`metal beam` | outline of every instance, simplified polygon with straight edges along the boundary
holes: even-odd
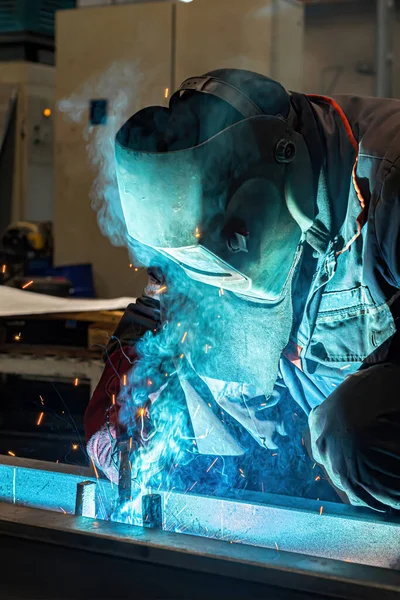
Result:
[[[166,567],[178,570],[172,579],[165,580],[166,597],[182,597],[181,579],[200,573],[209,587],[217,577],[232,588],[244,581],[251,591],[251,584],[260,584],[265,589],[252,597],[291,598],[334,598],[368,600],[376,599],[385,600],[397,599],[400,591],[400,573],[388,570],[317,558],[296,554],[169,533],[161,531],[54,513],[9,505],[0,506],[0,541],[5,536],[23,541],[28,540],[76,550],[77,556],[70,564],[85,563],[84,549],[88,558],[93,554],[108,556],[130,561],[129,585],[133,585],[132,591],[137,595],[136,581],[143,565],[153,565],[156,577],[165,577]],[[75,582],[78,587],[82,583],[84,589],[92,589],[97,574],[85,568],[87,582]],[[152,580],[146,582],[146,594],[151,596]],[[171,594],[170,585],[174,585],[181,593],[176,596]],[[294,594],[279,594],[279,590],[295,590]],[[73,575],[68,565],[63,565],[69,574]],[[115,574],[115,569],[109,568],[106,572]],[[188,588],[186,597],[193,597]],[[37,564],[42,565],[39,554]],[[4,543],[8,553],[9,544]],[[58,557],[58,551],[52,554]],[[230,597],[239,597],[237,593]]]
[[[398,519],[391,520],[384,515],[339,504],[324,503],[321,515],[321,504],[315,501],[278,497],[254,493],[240,498],[217,498],[172,492],[160,491],[164,530],[215,539],[233,543],[238,543],[332,559],[387,568],[400,568],[400,532]],[[95,479],[81,473],[75,475],[68,466],[69,473],[51,471],[55,464],[24,460],[21,467],[13,458],[10,464],[0,464],[0,500],[14,504],[74,514],[75,510],[77,483]],[[99,480],[96,490],[96,514],[98,518],[109,518],[115,503],[118,488],[103,480]],[[140,523],[143,514],[140,499],[131,505],[135,523]]]

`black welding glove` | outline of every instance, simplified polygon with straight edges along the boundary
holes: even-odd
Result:
[[[366,368],[349,377],[317,408],[312,411],[309,418],[311,441],[311,449],[314,459],[324,467],[334,486],[344,491],[353,505],[366,506],[383,511],[390,507],[400,510],[400,365],[393,363],[386,363]]]

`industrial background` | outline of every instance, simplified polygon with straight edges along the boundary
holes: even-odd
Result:
[[[0,514],[0,559],[5,571],[11,570],[13,562],[36,551],[47,566],[46,575],[32,577],[32,589],[16,595],[15,581],[6,578],[3,598],[54,597],[129,597],[129,573],[133,564],[143,570],[136,578],[138,594],[145,595],[149,580],[161,580],[159,567],[171,586],[167,595],[161,583],[157,597],[203,597],[213,584],[221,597],[259,597],[267,591],[270,598],[396,598],[400,586],[391,569],[399,569],[398,520],[377,517],[371,528],[371,515],[330,505],[331,491],[322,471],[312,471],[313,486],[307,490],[309,504],[297,505],[295,500],[268,498],[268,507],[250,493],[240,508],[216,499],[200,507],[177,493],[168,505],[163,491],[160,496],[171,531],[183,529],[194,536],[205,535],[194,516],[190,526],[177,518],[187,507],[191,516],[203,510],[205,527],[218,540],[251,544],[251,555],[235,547],[226,552],[208,541],[191,542],[144,533],[138,547],[128,531],[108,524],[116,487],[105,481],[94,490],[98,477],[85,451],[83,413],[103,370],[102,354],[127,305],[141,294],[148,277],[126,246],[123,226],[109,237],[106,199],[116,193],[113,166],[113,137],[128,116],[147,105],[168,105],[170,94],[185,78],[223,67],[250,69],[279,80],[288,90],[324,95],[345,94],[400,98],[400,0],[0,0],[0,500],[9,503]],[[53,596],[60,569],[48,546],[48,529],[53,527],[51,539],[71,571],[71,583],[64,579],[65,589]],[[302,557],[302,564],[280,555],[279,547],[289,526],[300,533],[288,550]],[[86,538],[84,519],[76,525],[75,517],[98,517],[96,535]],[[306,547],[305,533],[310,527],[316,531],[314,547]],[[281,596],[280,567],[291,593]],[[119,583],[112,588],[104,574],[111,569]],[[51,525],[45,513],[38,518],[37,508],[55,511]],[[224,511],[236,514],[232,526],[220,516]],[[320,502],[326,500],[327,521],[320,520]],[[80,553],[87,552],[87,569],[80,566]],[[94,587],[87,572],[100,571]],[[76,579],[84,583],[79,592],[72,584]],[[273,549],[260,555],[257,546]],[[201,553],[214,556],[208,563]],[[21,568],[30,571],[26,558]],[[317,585],[314,570],[321,574]],[[372,550],[360,552],[362,545]]]

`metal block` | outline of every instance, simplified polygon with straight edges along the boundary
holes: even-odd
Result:
[[[92,481],[84,481],[77,484],[76,495],[75,516],[81,516],[95,518],[96,514],[95,494],[96,490],[96,483]]]
[[[142,497],[142,504],[143,526],[148,528],[155,529],[161,529],[163,524],[162,511],[162,498],[160,494],[147,494]]]

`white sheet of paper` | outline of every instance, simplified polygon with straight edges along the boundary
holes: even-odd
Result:
[[[82,299],[60,298],[52,296],[34,293],[27,291],[4,286],[0,286],[0,317],[26,315],[63,313],[126,309],[125,308],[137,299],[126,297],[106,300],[98,299]]]

